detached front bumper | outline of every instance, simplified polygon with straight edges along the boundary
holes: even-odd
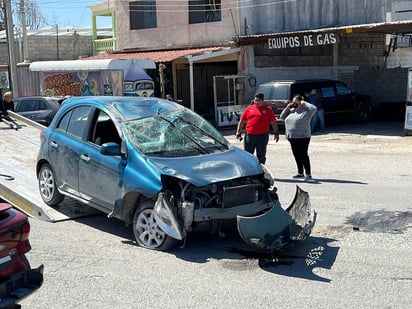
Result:
[[[237,227],[240,235],[246,243],[260,250],[274,251],[279,250],[291,244],[305,239],[309,236],[316,221],[316,212],[311,210],[309,194],[297,186],[294,199],[290,206],[285,211],[281,206],[278,200],[270,210],[260,215],[252,217],[237,216]]]
[[[43,282],[43,274],[44,266],[40,265],[38,268],[26,270],[12,275],[10,277],[7,281],[0,283],[0,308],[7,308],[10,306],[14,305],[34,292],[39,288],[40,288]]]

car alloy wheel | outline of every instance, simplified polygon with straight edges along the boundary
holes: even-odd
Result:
[[[133,220],[133,231],[136,241],[140,246],[148,249],[164,251],[169,249],[176,245],[177,240],[172,238],[162,231],[155,220],[153,208],[153,202],[146,201],[136,209]]]
[[[56,185],[54,174],[49,164],[46,163],[41,166],[38,176],[38,183],[40,191],[40,194],[43,200],[47,205],[52,206],[59,204],[65,197],[57,190]]]

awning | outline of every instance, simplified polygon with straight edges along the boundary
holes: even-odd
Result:
[[[126,59],[128,60],[120,59],[90,59],[51,61],[38,61],[31,63],[29,67],[30,71],[53,72],[78,71],[89,71],[112,70],[123,70],[128,69],[130,65],[136,63],[140,68],[145,69],[153,69],[156,67],[154,62],[152,60],[145,58],[137,60]]]
[[[192,56],[209,55],[211,56],[212,54],[217,56],[221,53],[218,52],[230,50],[230,48],[224,47],[205,47],[203,48],[184,49],[168,50],[155,51],[135,52],[124,52],[106,53],[87,58],[88,59],[104,59],[108,58],[113,59],[150,59],[157,63],[168,62],[191,55]],[[238,53],[238,50],[234,51]]]
[[[286,32],[282,32],[267,34],[253,35],[239,36],[236,41],[240,45],[250,45],[255,44],[266,43],[268,39],[273,38],[277,38],[286,36],[315,34],[335,32],[333,33],[344,33],[348,34],[355,33],[378,33],[382,34],[405,35],[412,35],[412,21],[399,21],[397,22],[389,22],[365,24],[343,26],[339,27],[335,27],[315,29],[310,29],[298,31]]]

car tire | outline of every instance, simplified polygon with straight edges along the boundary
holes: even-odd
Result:
[[[142,247],[153,250],[165,251],[177,245],[175,244],[179,241],[169,236],[163,231],[158,226],[154,217],[154,202],[148,200],[139,205],[136,210],[134,214],[133,221],[133,231],[137,244]]]
[[[53,171],[48,163],[44,163],[41,167],[38,174],[38,179],[39,191],[42,198],[45,203],[50,206],[54,206],[62,202],[65,196],[58,191],[55,179],[55,176]]]
[[[355,117],[355,121],[359,123],[364,123],[368,121],[369,119],[370,108],[368,103],[361,103],[359,107],[359,109],[356,113]]]

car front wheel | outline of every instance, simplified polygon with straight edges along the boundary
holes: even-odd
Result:
[[[58,204],[63,201],[64,197],[58,190],[55,180],[54,174],[49,164],[45,163],[40,169],[38,176],[38,182],[40,194],[43,200],[46,204],[50,206],[54,206]]]
[[[133,220],[133,231],[136,241],[139,246],[149,249],[163,251],[167,250],[175,246],[178,242],[176,239],[172,238],[162,231],[155,220],[153,207],[154,203],[151,201],[147,201],[143,203],[136,209]]]

